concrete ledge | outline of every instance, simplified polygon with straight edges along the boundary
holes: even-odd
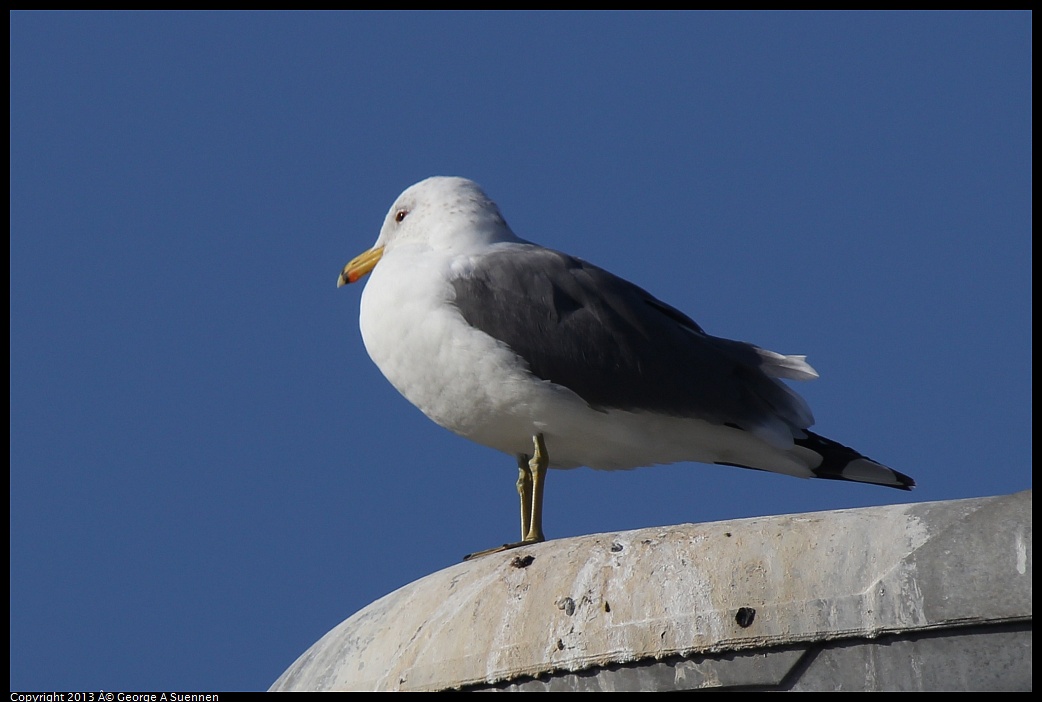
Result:
[[[792,515],[646,529],[552,541],[455,565],[396,590],[350,617],[312,646],[274,684],[270,690],[429,690],[452,689],[575,690],[667,690],[721,688],[796,690],[1023,690],[1031,688],[1031,490],[1009,496]]]

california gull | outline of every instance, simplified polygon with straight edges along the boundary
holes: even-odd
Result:
[[[352,283],[371,273],[360,300],[360,327],[367,353],[395,388],[434,422],[464,437],[518,457],[522,540],[507,547],[542,541],[542,493],[546,468],[590,467],[607,470],[688,461],[737,466],[803,477],[865,482],[907,490],[915,486],[913,479],[807,429],[815,422],[806,402],[779,379],[808,380],[818,376],[803,356],[778,354],[747,343],[711,336],[686,315],[637,286],[580,259],[516,237],[497,208],[476,183],[462,178],[432,177],[405,189],[390,209],[374,246],[345,265],[337,284]]]

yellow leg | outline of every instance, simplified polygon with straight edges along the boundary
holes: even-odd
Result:
[[[548,454],[542,433],[533,437],[534,447],[534,455],[528,463],[529,471],[531,475],[531,512],[528,521],[528,529],[523,533],[522,541],[526,543],[537,543],[545,540],[542,530],[542,511],[545,480],[549,461]]]
[[[520,499],[521,525],[522,536],[521,541],[470,554],[464,557],[464,561],[478,557],[544,541],[542,526],[542,507],[546,473],[549,462],[548,454],[542,433],[533,436],[534,454],[531,458],[524,454],[518,454],[518,479],[516,485]]]
[[[524,540],[530,528],[531,514],[532,485],[533,481],[531,471],[529,467],[529,457],[525,454],[517,454],[519,476],[516,485],[520,500],[521,532],[521,539]]]

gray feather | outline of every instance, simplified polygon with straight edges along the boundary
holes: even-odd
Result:
[[[509,346],[523,360],[534,375],[572,390],[594,408],[654,412],[680,417],[696,418],[749,430],[778,424],[779,420],[798,430],[814,423],[808,407],[798,395],[763,371],[779,376],[777,356],[746,343],[710,336],[686,315],[634,285],[580,259],[532,245],[514,244],[481,257],[473,268],[451,281],[456,293],[455,304],[467,323]]]

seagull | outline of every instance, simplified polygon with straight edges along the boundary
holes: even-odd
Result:
[[[473,441],[517,457],[522,540],[474,554],[470,557],[543,541],[542,504],[547,469],[583,467],[611,470],[687,461],[734,466],[802,477],[852,481],[910,490],[915,480],[808,429],[815,421],[807,403],[782,381],[818,378],[805,356],[779,354],[748,343],[711,336],[688,316],[634,284],[578,258],[537,245],[515,235],[494,203],[475,182],[457,177],[431,177],[406,189],[391,206],[374,246],[349,262],[338,277],[338,287],[368,277],[360,302],[360,330],[368,354],[393,387],[435,423]]]

